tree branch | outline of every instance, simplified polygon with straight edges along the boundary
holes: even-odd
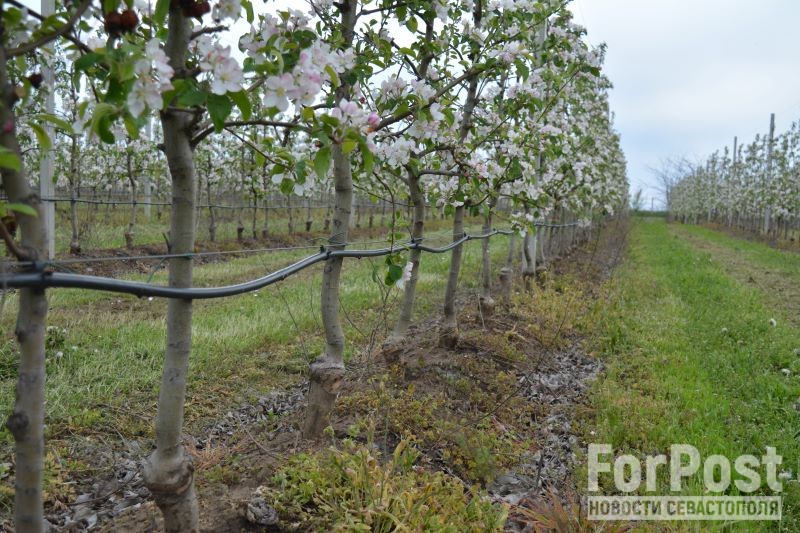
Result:
[[[17,244],[6,226],[4,221],[0,221],[0,236],[4,242],[9,252],[10,252],[21,261],[26,261],[30,260],[30,255],[20,248]]]
[[[460,76],[454,79],[438,91],[423,105],[416,105],[405,112],[398,115],[394,115],[381,121],[375,128],[374,131],[378,131],[398,122],[412,115],[422,109],[429,107],[448,91],[465,80],[468,80],[486,70],[488,67],[484,66],[479,68],[474,67],[467,70]]]
[[[266,120],[257,119],[259,120],[235,121],[225,122],[222,128],[227,129],[232,127],[247,126],[272,126],[280,128],[299,129],[304,131],[310,134],[311,129],[294,122],[289,122]],[[209,126],[199,133],[192,139],[191,144],[194,147],[216,130],[213,126]]]
[[[50,42],[68,34],[83,14],[88,9],[93,0],[82,0],[76,9],[63,25],[56,30],[49,34],[44,35],[33,41],[15,48],[8,50],[6,55],[9,59],[15,57],[29,53]]]

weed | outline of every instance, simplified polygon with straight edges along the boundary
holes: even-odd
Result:
[[[379,454],[371,447],[344,440],[341,449],[333,448],[313,454],[302,454],[294,457],[274,477],[272,486],[259,488],[260,494],[270,501],[282,517],[300,530],[367,531],[377,532],[408,531],[477,532],[501,531],[507,516],[506,508],[493,504],[483,496],[465,488],[459,480],[440,472],[431,473],[415,465],[419,453],[408,439],[400,442],[389,460],[383,463]]]

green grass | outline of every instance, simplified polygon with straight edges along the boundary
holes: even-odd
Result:
[[[748,260],[761,266],[794,276],[800,284],[800,255],[789,251],[779,250],[758,242],[735,238],[718,231],[700,226],[692,225],[676,226],[676,233],[685,232],[736,252]]]
[[[590,442],[612,444],[617,457],[625,452],[641,456],[668,452],[672,443],[687,443],[698,447],[703,458],[716,453],[732,460],[742,454],[764,455],[766,445],[775,447],[796,480],[800,450],[796,434],[800,428],[800,413],[794,408],[800,394],[800,358],[793,352],[800,347],[800,332],[781,319],[774,328],[768,320],[781,314],[777,307],[778,294],[769,296],[733,280],[710,255],[671,235],[665,222],[651,220],[636,223],[631,233],[629,259],[614,281],[613,296],[598,311],[599,333],[608,371],[595,385],[592,394],[595,434],[586,438]],[[784,531],[800,531],[800,492],[797,481],[784,484]],[[778,257],[766,246],[736,240],[737,245],[759,261],[796,269],[800,256]],[[683,494],[703,494],[702,471],[688,480]],[[676,527],[688,530],[723,530],[722,524],[684,524]],[[773,526],[753,523],[724,530],[756,531]],[[725,237],[694,227],[693,234],[723,242]],[[667,476],[660,477],[658,494],[669,495]],[[613,484],[607,477],[604,486],[613,493]],[[792,375],[786,378],[780,370],[790,367]]]
[[[49,334],[47,357],[47,421],[49,438],[61,438],[68,432],[120,433],[126,436],[150,435],[163,359],[166,302],[91,291],[61,289],[49,291],[50,305],[48,324],[56,328]],[[195,307],[187,415],[191,429],[204,419],[218,415],[244,398],[301,380],[309,360],[318,356],[323,346],[322,329],[319,317],[320,265],[283,282],[254,293],[223,299],[196,302]],[[347,341],[347,357],[362,357],[374,330],[381,334],[394,324],[399,291],[392,288],[386,313],[382,312],[381,287],[372,280],[372,268],[378,268],[382,279],[383,259],[346,260],[341,290],[342,315]],[[222,285],[259,277],[313,252],[306,250],[262,254],[195,268],[196,286]],[[16,378],[16,344],[12,335],[16,311],[16,296],[7,296],[0,321],[6,339],[0,350],[0,409],[9,412]],[[423,254],[416,317],[437,311],[442,298],[450,254]],[[477,284],[480,259],[480,242],[466,244],[461,289],[469,289]],[[491,247],[497,264],[506,255],[506,238],[493,238]],[[432,243],[447,243],[446,231],[430,235]],[[165,273],[156,274],[154,282],[164,283]],[[7,443],[11,436],[3,429]]]
[[[113,207],[78,205],[78,223],[81,245],[84,250],[116,248],[124,248],[125,244],[124,234],[129,220],[130,207],[125,205]],[[169,207],[163,207],[159,218],[157,207],[151,207],[151,215],[148,220],[144,215],[144,209],[139,207],[137,213],[137,224],[135,228],[134,245],[164,244],[164,233],[169,231]],[[72,230],[69,220],[69,204],[60,202],[57,206],[56,232],[55,239],[57,253],[68,253]],[[231,241],[237,238],[238,211],[231,209],[216,209],[215,214],[217,222],[216,237],[217,241]],[[271,235],[287,236],[289,218],[287,209],[272,209],[269,213],[268,227]],[[197,229],[198,242],[206,241],[208,237],[209,218],[208,209],[201,209],[198,216]],[[295,232],[305,231],[306,208],[299,206],[293,209],[293,227]],[[321,231],[324,225],[325,209],[315,207],[312,211],[313,222],[312,231]],[[252,237],[252,209],[243,209],[242,220],[244,227],[244,238],[248,239]],[[264,225],[264,209],[259,209],[257,216],[256,230],[259,236]],[[382,217],[380,207],[375,205],[373,224],[378,227]],[[365,208],[362,215],[361,227],[367,228],[369,220],[369,214]],[[385,218],[387,224],[390,219],[391,213],[388,209]]]

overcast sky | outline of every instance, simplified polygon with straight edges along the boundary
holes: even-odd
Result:
[[[611,93],[611,103],[628,162],[628,169],[633,191],[641,187],[647,197],[659,194],[651,187],[656,183],[647,167],[658,166],[661,159],[671,156],[702,158],[717,148],[732,143],[734,135],[749,143],[756,133],[768,131],[770,112],[776,113],[776,131],[785,131],[800,115],[800,0],[573,0],[571,7],[578,23],[587,27],[589,42],[594,45],[604,42],[608,44],[605,70],[615,87]]]

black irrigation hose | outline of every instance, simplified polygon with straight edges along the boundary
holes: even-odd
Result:
[[[429,253],[444,253],[470,240],[486,239],[498,234],[511,234],[509,230],[494,230],[488,233],[474,236],[466,234],[449,244],[439,248],[426,246],[417,240],[393,247],[370,250],[323,250],[317,253],[263,277],[238,284],[220,287],[206,288],[184,288],[168,287],[111,278],[58,272],[50,272],[43,269],[46,263],[36,263],[37,272],[17,273],[0,277],[0,288],[73,288],[108,291],[118,293],[130,294],[141,297],[160,297],[184,299],[206,299],[226,297],[254,291],[281,281],[317,263],[333,257],[342,257],[359,258],[383,256],[409,249],[416,248]]]
[[[114,205],[161,206],[170,206],[173,204],[166,202],[136,200],[99,200],[75,198],[64,198],[42,197],[41,201],[54,203],[65,202],[98,205]],[[220,209],[260,209],[258,210],[270,209],[275,210],[288,209],[289,206],[265,205],[255,206],[251,204],[247,205],[202,204],[196,204],[195,207],[199,209],[205,209],[209,208]],[[309,207],[317,210],[327,208],[329,204],[315,204]],[[307,205],[300,203],[290,207],[294,209],[304,209],[308,207]]]

